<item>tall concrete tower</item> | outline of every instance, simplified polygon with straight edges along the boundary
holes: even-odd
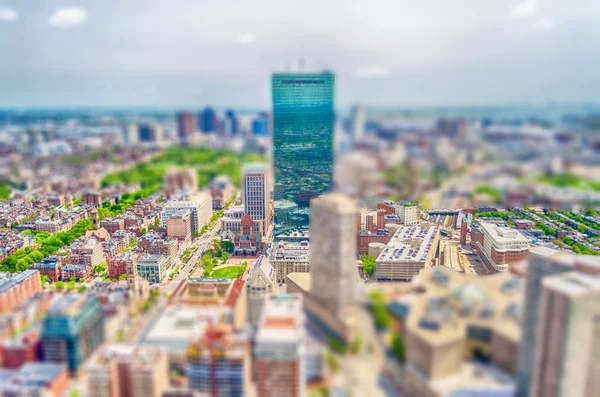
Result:
[[[353,307],[356,301],[357,288],[356,215],[358,209],[354,201],[346,195],[339,193],[333,193],[320,196],[311,201],[310,221],[310,253],[311,295],[328,311],[335,316],[341,316],[346,309]]]

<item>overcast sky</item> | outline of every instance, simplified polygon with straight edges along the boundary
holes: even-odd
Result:
[[[0,107],[149,105],[175,107],[226,106],[260,108],[270,107],[270,73],[283,70],[287,60],[296,71],[298,58],[305,58],[306,70],[332,69],[336,75],[336,103],[343,107],[358,101],[369,106],[496,105],[512,103],[577,102],[600,102],[600,0],[269,0],[0,0]]]

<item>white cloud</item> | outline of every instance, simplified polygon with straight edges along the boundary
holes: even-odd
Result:
[[[354,75],[360,78],[376,78],[383,77],[389,75],[389,71],[385,68],[381,67],[366,67],[368,68],[363,68],[357,69],[354,73]]]
[[[248,32],[244,33],[237,37],[237,42],[241,44],[249,44],[253,43],[257,41],[257,37],[254,33]]]
[[[522,18],[530,16],[534,14],[538,10],[539,6],[538,0],[525,0],[513,7],[509,16],[512,18]]]
[[[0,22],[12,22],[18,20],[18,16],[17,11],[11,8],[0,8]]]
[[[67,29],[75,27],[84,23],[87,19],[87,11],[82,8],[75,7],[73,8],[61,8],[55,11],[50,18],[48,22],[51,25],[61,29]]]
[[[555,26],[555,22],[553,18],[549,17],[545,17],[540,19],[534,24],[533,28],[536,30],[549,30],[554,28]]]

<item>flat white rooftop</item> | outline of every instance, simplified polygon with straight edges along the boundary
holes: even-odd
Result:
[[[594,293],[600,293],[600,276],[596,276],[574,271],[575,272],[569,272],[545,278],[543,281],[544,286],[548,287],[567,296],[576,297]]]
[[[515,229],[510,228],[506,227],[502,227],[494,224],[482,222],[480,224],[483,229],[490,235],[495,242],[501,243],[520,242],[529,243],[529,240],[525,236]]]
[[[173,306],[167,306],[161,314],[154,319],[152,324],[147,333],[143,338],[141,344],[148,346],[163,346],[167,348],[170,353],[183,353],[191,340],[197,340],[203,333],[209,322],[217,324],[221,315],[221,309],[217,307],[206,306],[198,307],[183,305],[177,305]]]
[[[439,227],[432,225],[428,228],[424,229],[419,225],[413,226],[402,226],[395,233],[377,259],[377,262],[421,262],[425,260],[431,248]]]
[[[301,338],[304,325],[303,322],[303,315],[302,296],[299,294],[282,294],[280,295],[271,295],[266,298],[258,332],[256,339],[258,343],[297,343]]]

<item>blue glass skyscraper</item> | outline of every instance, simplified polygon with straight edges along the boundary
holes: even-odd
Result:
[[[238,133],[239,129],[238,121],[237,116],[233,110],[232,109],[228,109],[225,113],[226,134],[236,135]]]
[[[72,375],[76,373],[80,367],[104,341],[104,316],[101,305],[95,296],[84,296],[72,293],[63,296],[51,306],[48,315],[44,320],[41,333],[42,353],[45,361],[66,363]]]
[[[272,75],[273,121],[274,169],[275,183],[274,195],[275,203],[275,237],[280,236],[286,233],[298,231],[307,233],[309,222],[308,216],[309,212],[308,206],[311,199],[329,190],[332,184],[333,166],[334,85],[334,75],[329,73],[317,74],[285,74]]]
[[[216,131],[217,127],[217,116],[215,111],[212,107],[207,106],[203,111],[199,113],[198,118],[198,125],[203,133],[207,133]]]

